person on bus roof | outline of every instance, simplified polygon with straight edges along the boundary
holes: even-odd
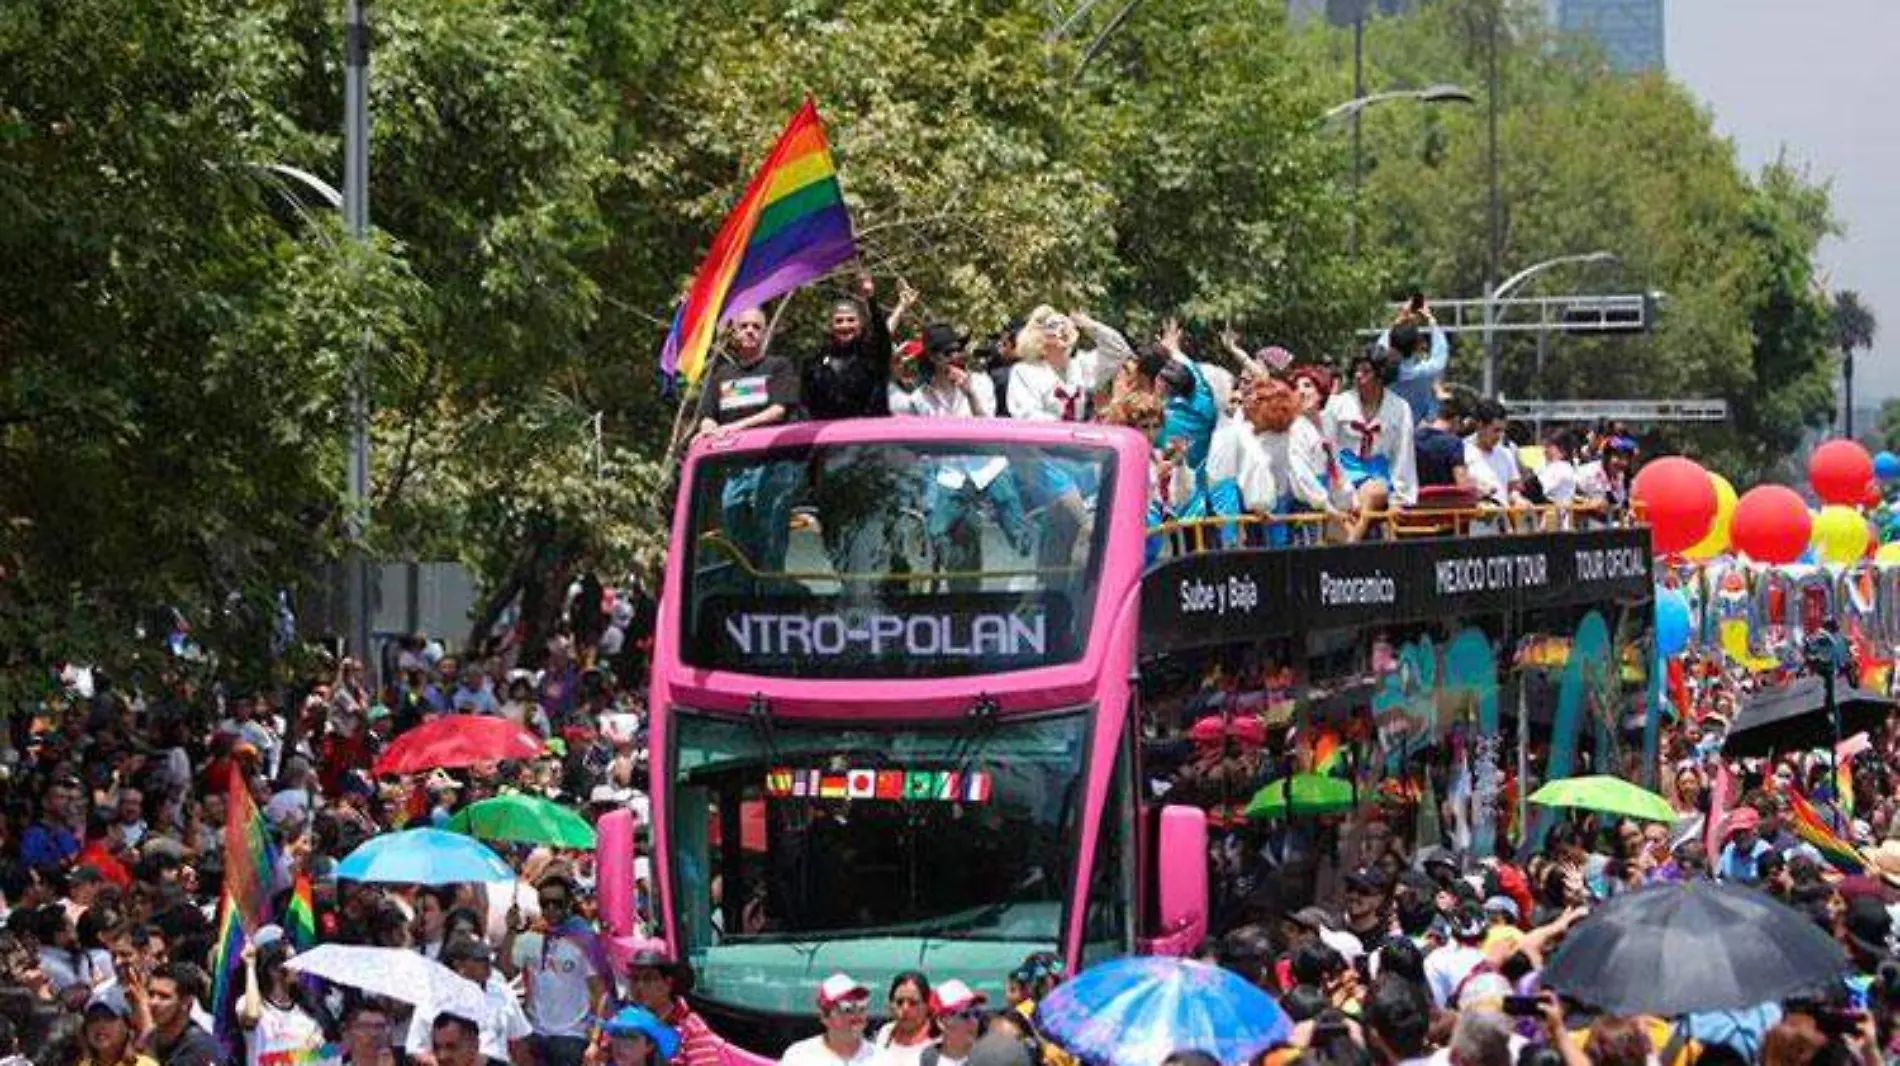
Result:
[[[1044,304],[1031,313],[1014,347],[1019,361],[1012,368],[1006,398],[1009,417],[1037,421],[1088,421],[1095,392],[1107,388],[1133,354],[1123,334],[1079,311],[1067,316]],[[1095,347],[1077,350],[1078,330],[1087,333]]]
[[[796,419],[800,403],[800,387],[797,373],[788,358],[766,354],[767,319],[762,310],[755,308],[740,312],[732,321],[729,357],[716,359],[708,373],[697,405],[698,435],[713,436]]]
[[[857,278],[855,299],[840,300],[832,307],[826,341],[803,369],[802,398],[808,417],[815,421],[883,416],[889,414],[888,389],[893,346],[887,318],[881,314],[876,301],[876,282],[866,273]],[[915,296],[906,286],[893,317],[901,316]]]
[[[1331,397],[1322,413],[1326,436],[1333,444],[1342,470],[1351,487],[1355,519],[1348,532],[1349,541],[1362,538],[1374,515],[1392,506],[1416,503],[1417,485],[1414,448],[1414,421],[1410,406],[1387,387],[1396,379],[1397,369],[1390,350],[1374,346],[1358,354],[1351,363],[1352,387]]]

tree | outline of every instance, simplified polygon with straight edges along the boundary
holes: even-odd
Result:
[[[1855,352],[1870,349],[1875,338],[1877,323],[1871,310],[1864,305],[1856,290],[1843,290],[1835,295],[1832,306],[1834,342],[1842,357],[1844,435],[1851,438],[1854,434],[1853,415],[1853,364]]]

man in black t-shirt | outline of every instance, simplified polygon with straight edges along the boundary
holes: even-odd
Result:
[[[765,354],[766,317],[760,309],[742,311],[734,320],[730,358],[714,359],[697,405],[699,435],[719,435],[761,426],[795,420],[799,410],[800,394],[798,373],[788,359]]]
[[[730,358],[716,360],[708,372],[697,408],[699,436],[721,436],[751,428],[796,420],[800,407],[800,377],[789,360],[765,353],[766,318],[760,309],[742,311],[734,320]],[[721,523],[724,534],[745,553],[751,568],[764,572],[782,571],[787,550],[791,504],[803,470],[796,461],[759,459],[728,472],[721,490]]]

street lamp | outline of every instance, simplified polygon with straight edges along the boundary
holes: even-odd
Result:
[[[1367,95],[1340,103],[1324,113],[1323,119],[1330,120],[1347,115],[1353,115],[1370,106],[1395,100],[1410,100],[1426,104],[1453,102],[1469,104],[1475,104],[1476,100],[1472,93],[1458,85],[1445,83],[1419,89],[1386,91]]]
[[[1366,108],[1391,101],[1406,100],[1423,104],[1458,103],[1475,104],[1475,98],[1471,92],[1455,84],[1441,83],[1419,89],[1393,90],[1356,96],[1329,109],[1321,116],[1324,123],[1346,116],[1351,122],[1351,182],[1352,214],[1349,218],[1349,253],[1356,253],[1357,238],[1356,217],[1362,175],[1360,126],[1359,115]],[[1359,24],[1355,23],[1355,49],[1354,92],[1362,92],[1360,62],[1361,46],[1358,34]]]
[[[1483,370],[1482,391],[1485,396],[1495,396],[1498,353],[1496,326],[1498,319],[1498,303],[1520,286],[1537,275],[1560,266],[1617,262],[1617,256],[1609,251],[1599,250],[1593,252],[1555,257],[1529,266],[1501,282],[1487,293],[1484,302],[1484,332],[1486,355]]]

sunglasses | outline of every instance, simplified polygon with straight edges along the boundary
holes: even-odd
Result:
[[[846,1017],[861,1016],[868,1012],[868,1004],[860,1000],[854,1000],[834,1004],[829,1010],[830,1014]]]
[[[539,897],[539,903],[543,908],[552,907],[568,907],[569,901],[566,897],[556,896],[550,897]]]

